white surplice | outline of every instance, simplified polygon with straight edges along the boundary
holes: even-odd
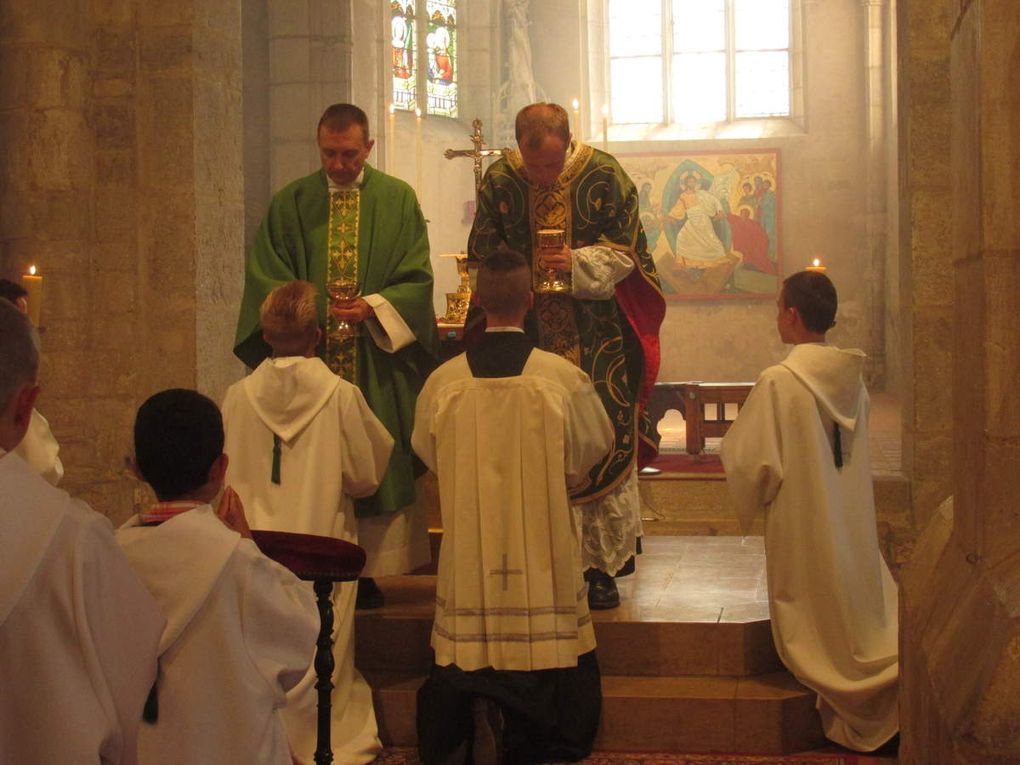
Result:
[[[897,733],[898,639],[897,587],[879,550],[868,440],[869,397],[861,379],[864,353],[821,344],[796,345],[785,361],[764,371],[722,443],[722,454],[729,490],[746,534],[758,510],[765,510],[765,544],[772,631],[779,656],[798,680],[818,693],[817,703],[828,738],[859,751],[873,751]],[[838,424],[842,467],[837,467],[834,426]]]
[[[216,763],[220,765],[290,765],[291,757],[281,713],[288,691],[300,681],[310,665],[320,624],[314,596],[294,574],[262,554],[253,542],[226,527],[207,504],[153,526],[142,526],[136,516],[117,531],[117,539],[132,565],[161,606],[168,620],[160,642],[160,670],[157,684],[158,718],[156,724],[143,724],[139,736],[140,765],[176,765],[180,763]]]
[[[45,481],[16,454],[0,452],[0,763],[136,763],[136,740],[143,705],[156,674],[157,645],[165,619],[117,546],[108,520]]]
[[[535,670],[576,666],[578,656],[594,649],[595,642],[582,574],[578,536],[566,491],[611,449],[614,430],[587,375],[558,356],[534,348],[519,377],[474,378],[465,353],[445,363],[429,377],[418,399],[412,447],[438,477],[444,535],[440,553],[433,641],[437,666],[455,665],[466,672],[490,666],[498,670]]]
[[[376,489],[386,468],[393,445],[392,437],[371,411],[358,388],[334,375],[319,358],[288,357],[264,360],[252,374],[229,388],[223,406],[228,461],[227,482],[240,494],[251,528],[329,536],[358,543],[358,528],[350,498],[371,495]],[[354,665],[353,623],[356,583],[337,584],[335,594],[333,722],[332,735],[335,763],[369,763],[380,749],[370,689]],[[316,700],[313,669],[291,693],[284,714],[292,748],[301,759],[310,763],[316,742]],[[273,483],[274,434],[279,437],[279,483]]]
[[[59,456],[59,445],[52,433],[48,421],[37,410],[33,408],[29,427],[23,439],[12,452],[18,455],[50,483],[56,487],[65,472]]]

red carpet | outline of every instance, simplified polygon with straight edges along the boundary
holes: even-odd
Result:
[[[857,759],[856,755],[840,753],[814,753],[791,755],[691,754],[594,752],[592,756],[582,761],[579,765],[856,765]],[[419,765],[417,750],[411,748],[395,747],[385,749],[372,765]]]
[[[644,474],[640,475],[641,479],[698,480],[724,480],[724,470],[718,454],[705,454],[691,455],[684,452],[673,452],[669,453],[660,453],[655,461],[649,466],[662,472],[654,475]]]

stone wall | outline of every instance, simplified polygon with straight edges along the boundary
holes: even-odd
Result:
[[[1020,489],[1020,405],[1014,392],[1020,375],[1020,344],[1015,324],[1020,305],[1020,225],[1012,208],[1020,182],[1020,99],[1013,79],[1020,63],[1020,21],[1011,0],[977,0],[950,3],[938,25],[951,41],[951,98],[952,194],[941,202],[951,208],[950,277],[954,286],[954,312],[945,320],[953,338],[953,513],[940,513],[929,525],[904,575],[901,605],[903,739],[899,758],[908,765],[991,765],[1020,762],[1020,723],[1015,710],[1020,688],[1020,525],[1016,498]],[[915,350],[924,339],[915,332]]]
[[[240,7],[213,1],[158,3],[151,0],[108,0],[91,4],[60,2],[42,4],[13,0],[0,6],[0,145],[4,156],[0,164],[0,272],[13,277],[34,261],[44,276],[42,385],[40,405],[61,444],[66,471],[64,487],[119,522],[144,495],[123,468],[137,405],[154,391],[171,386],[195,387],[218,399],[242,369],[229,355],[241,284]]]

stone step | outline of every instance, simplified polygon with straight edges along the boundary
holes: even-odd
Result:
[[[679,621],[638,621],[626,619],[628,612],[606,611],[593,614],[599,661],[603,674],[626,676],[667,676],[692,675],[741,677],[773,672],[782,668],[773,644],[769,621],[761,618],[741,622]],[[433,661],[430,636],[434,610],[435,576],[417,575],[381,579],[387,605],[381,609],[356,612],[356,664],[364,671],[385,670],[424,674]]]
[[[603,701],[602,718],[594,746],[598,751],[665,752],[753,752],[765,754],[783,754],[816,748],[825,742],[814,706],[814,695],[784,671],[751,677],[690,676],[682,677],[643,677],[602,675]],[[372,689],[381,738],[385,746],[416,746],[417,739],[414,722],[416,693],[425,677],[421,674],[374,671],[364,673]]]

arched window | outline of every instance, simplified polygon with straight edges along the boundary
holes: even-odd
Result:
[[[414,111],[421,108],[420,93],[425,92],[425,114],[457,118],[458,110],[457,8],[457,0],[391,0],[390,5],[392,60],[392,102],[395,109]]]
[[[612,124],[653,124],[695,126],[732,122],[745,118],[791,117],[792,68],[791,64],[792,0],[606,0],[606,25],[608,41],[608,86]]]

